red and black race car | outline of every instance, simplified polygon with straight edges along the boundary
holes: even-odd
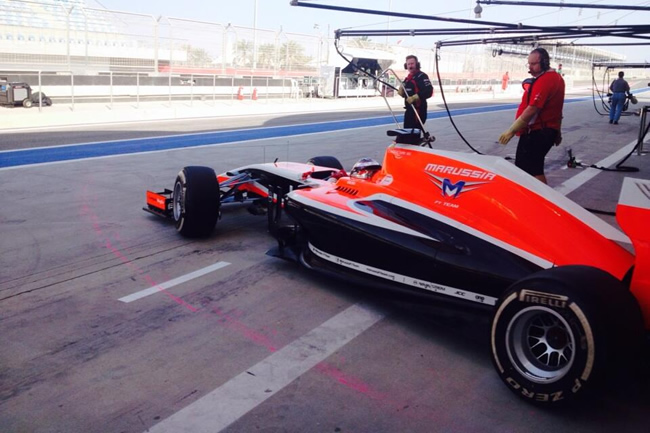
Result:
[[[422,138],[420,130],[392,130],[395,141],[387,149],[382,163],[366,159],[359,161],[348,175],[334,157],[316,157],[306,164],[278,162],[246,166],[218,175],[208,167],[184,167],[177,177],[173,191],[147,192],[147,211],[175,219],[178,232],[189,237],[210,235],[221,214],[222,202],[251,200],[267,213],[270,232],[279,240],[274,255],[296,261],[310,268],[359,279],[372,286],[387,286],[426,294],[449,305],[478,308],[492,313],[490,341],[494,365],[503,382],[523,399],[542,405],[557,405],[593,390],[607,371],[632,361],[650,328],[650,234],[644,226],[650,219],[650,181],[625,178],[616,216],[626,235],[501,158],[437,150],[415,145]],[[631,241],[635,254],[620,245]]]

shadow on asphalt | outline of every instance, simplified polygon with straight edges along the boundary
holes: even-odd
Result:
[[[326,284],[326,289],[355,303],[360,302],[371,305],[381,311],[394,322],[411,332],[462,357],[492,368],[489,339],[491,322],[491,312],[463,310],[456,307],[452,308],[444,302],[429,300],[424,296],[399,292],[347,282],[343,284]],[[573,424],[592,427],[598,431],[605,425],[621,425],[638,426],[644,423],[639,417],[650,404],[650,371],[645,367],[634,370],[608,371],[604,381],[596,392],[562,406],[550,408],[539,408],[524,401],[507,390],[494,371],[494,381],[503,387],[504,394],[512,398],[511,402],[523,410],[535,410],[544,415]],[[315,281],[315,286],[323,287],[323,279],[330,280],[328,276],[296,266],[295,270],[287,267],[287,271],[300,273],[301,278]],[[650,339],[642,349],[640,366],[650,366]]]

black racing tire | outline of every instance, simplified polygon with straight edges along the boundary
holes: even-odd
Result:
[[[32,92],[31,98],[32,102],[37,105],[39,104],[39,98],[42,100],[46,97],[44,93],[38,92],[34,92],[33,94]]]
[[[343,170],[343,166],[337,158],[332,156],[316,156],[311,158],[306,162],[309,164],[322,167],[335,168],[333,169]]]
[[[28,98],[25,98],[22,102],[23,107],[27,108],[31,108],[33,104],[32,105],[32,100]]]
[[[40,92],[36,92],[31,95],[31,99],[33,104],[38,105],[39,103],[39,97],[43,106],[48,106],[52,105],[51,99],[45,95],[45,93]]]
[[[541,406],[557,406],[596,391],[605,375],[623,369],[642,346],[643,332],[643,321],[640,309],[634,297],[622,283],[607,272],[588,266],[566,266],[540,271],[513,284],[500,300],[492,320],[491,333],[492,359],[498,374],[510,390],[528,402]]]
[[[173,217],[175,221],[177,231],[182,235],[188,237],[208,237],[214,229],[219,216],[220,208],[220,196],[219,183],[215,172],[212,168],[197,166],[189,166],[183,168],[179,173],[174,184],[173,197]]]

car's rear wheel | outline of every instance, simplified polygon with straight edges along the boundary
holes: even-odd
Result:
[[[190,166],[182,169],[176,179],[173,192],[173,215],[178,233],[188,237],[206,237],[213,231],[219,216],[220,204],[220,195],[219,184],[214,170],[208,167]]]
[[[44,106],[48,106],[52,105],[51,100],[50,98],[45,95],[45,93],[40,92],[36,92],[31,95],[31,97],[32,103],[38,105],[40,100],[40,103]]]
[[[311,158],[306,162],[316,166],[332,168],[340,170],[343,170],[343,166],[337,158],[332,156],[316,156]]]
[[[32,100],[28,98],[25,98],[22,102],[23,107],[27,108],[31,108],[33,104],[32,105]]]
[[[530,402],[541,405],[558,405],[594,390],[608,369],[614,370],[630,359],[635,349],[641,346],[643,329],[641,313],[635,299],[622,283],[606,272],[586,266],[567,266],[541,271],[517,282],[501,298],[492,321],[491,336],[492,358],[500,377],[513,392]]]

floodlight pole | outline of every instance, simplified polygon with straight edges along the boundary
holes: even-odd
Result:
[[[255,70],[257,65],[257,9],[258,1],[256,0],[254,2],[254,14],[253,31],[254,35],[253,42],[253,70]]]

